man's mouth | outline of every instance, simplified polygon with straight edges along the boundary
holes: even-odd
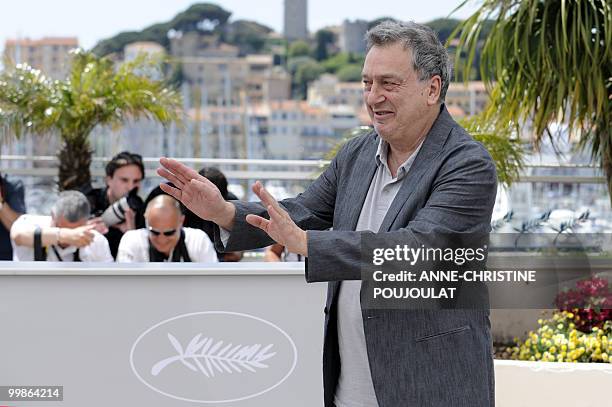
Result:
[[[374,114],[375,118],[380,119],[384,119],[389,117],[393,115],[393,112],[388,110],[377,110],[372,112],[374,112]]]

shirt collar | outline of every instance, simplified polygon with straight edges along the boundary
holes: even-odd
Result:
[[[384,139],[380,138],[378,146],[375,157],[377,165],[381,164],[390,172],[387,159],[388,159],[389,144]],[[423,144],[424,138],[423,139],[415,150],[402,165],[398,168],[397,177],[398,179],[402,177],[407,173],[414,161]]]

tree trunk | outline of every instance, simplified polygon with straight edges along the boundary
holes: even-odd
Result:
[[[79,189],[91,183],[91,178],[90,167],[92,160],[92,152],[87,136],[72,137],[62,137],[63,144],[61,149],[58,153],[59,167],[58,175],[59,179],[58,183],[59,191]]]

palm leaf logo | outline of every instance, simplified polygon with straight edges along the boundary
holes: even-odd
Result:
[[[268,368],[267,364],[261,363],[276,355],[276,351],[269,353],[274,344],[267,345],[263,348],[261,344],[247,345],[234,345],[230,343],[224,346],[222,340],[216,341],[212,338],[202,337],[201,333],[192,338],[185,349],[181,344],[171,333],[166,334],[170,342],[177,354],[159,361],[151,368],[151,375],[158,376],[164,368],[178,361],[194,372],[200,372],[208,378],[213,377],[217,374],[231,373],[241,373],[245,371],[256,373],[258,369]]]

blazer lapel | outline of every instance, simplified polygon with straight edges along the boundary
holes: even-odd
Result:
[[[387,213],[380,227],[379,231],[390,231],[392,225],[402,208],[408,200],[423,176],[432,168],[431,163],[435,162],[435,158],[440,152],[452,128],[456,124],[446,109],[444,105],[442,105],[440,114],[425,139],[421,148],[408,172],[404,178],[402,184]]]
[[[337,224],[342,230],[355,230],[364,203],[372,180],[376,170],[376,159],[375,157],[378,145],[378,136],[373,132],[363,151],[356,157],[356,161],[351,178],[350,187],[347,192],[343,207],[344,216],[341,215],[343,220]]]

